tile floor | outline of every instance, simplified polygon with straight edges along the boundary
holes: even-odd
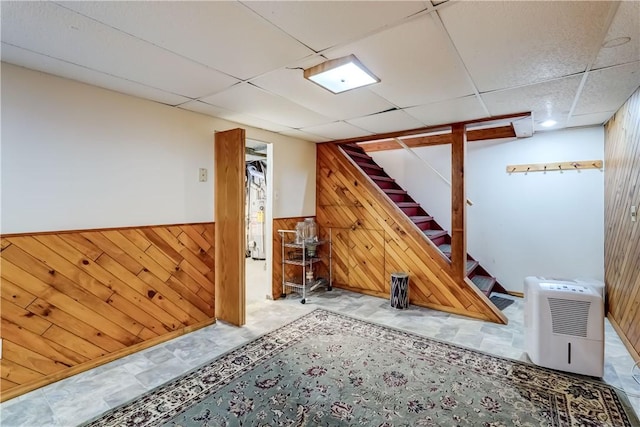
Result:
[[[331,292],[318,292],[310,297],[304,306],[295,298],[276,301],[263,300],[247,305],[247,325],[237,328],[221,322],[138,353],[64,380],[0,404],[0,425],[4,427],[23,426],[74,426],[96,417],[105,411],[135,398],[143,393],[196,367],[223,353],[317,308],[325,308],[355,317],[398,328],[505,357],[524,360],[523,301],[518,299],[503,312],[509,317],[509,325],[502,326],[413,306],[406,310],[391,309],[387,300],[335,289]],[[640,395],[640,388],[631,375],[633,361],[608,321],[606,321],[605,381],[636,395]],[[640,398],[630,398],[636,412],[640,415]]]

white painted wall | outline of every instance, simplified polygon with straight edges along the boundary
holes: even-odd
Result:
[[[273,144],[273,190],[279,195],[273,204],[272,217],[315,215],[315,144],[106,90],[92,86],[2,63],[1,227],[1,233],[13,233],[213,221],[213,141],[215,132],[240,127],[246,128],[248,138]],[[208,168],[209,181],[198,182],[198,168]]]
[[[592,169],[575,171],[521,174],[508,174],[505,167],[509,164],[521,164],[604,159],[604,131],[603,127],[588,128],[539,133],[530,138],[522,140],[474,142],[468,145],[466,174],[467,180],[467,196],[475,205],[467,207],[468,251],[509,290],[522,292],[524,276],[535,275],[567,278],[586,277],[604,280],[604,171]],[[408,153],[399,150],[394,152],[379,152],[373,158],[383,167],[445,228],[450,229],[450,190],[435,174],[429,171]],[[423,147],[415,151],[446,176],[450,177],[450,146]],[[403,171],[395,176],[394,171]]]

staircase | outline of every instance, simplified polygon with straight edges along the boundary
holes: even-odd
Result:
[[[420,205],[412,199],[410,195],[397,184],[394,179],[388,176],[381,167],[377,165],[371,157],[365,153],[363,149],[355,144],[346,144],[339,146],[343,151],[388,197],[422,232],[446,257],[451,258],[451,237]],[[506,293],[505,289],[477,261],[467,254],[467,276],[476,287],[488,297],[493,292]]]

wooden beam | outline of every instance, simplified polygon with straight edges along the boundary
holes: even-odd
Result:
[[[467,141],[477,141],[498,139],[509,138],[515,138],[516,134],[512,124],[508,124],[508,125],[496,127],[482,129],[472,130],[467,130],[466,134],[467,136]]]
[[[397,138],[440,132],[446,132],[450,131],[450,125],[439,125],[437,126],[432,126],[402,131],[399,131],[359,137],[321,143],[319,144],[330,143],[334,143],[339,145],[343,144],[347,144],[365,142],[382,141]]]
[[[491,128],[473,130],[467,131],[467,141],[477,141],[507,138],[514,138],[516,135],[512,125],[509,125]],[[416,148],[428,146],[450,144],[452,140],[450,132],[443,134],[420,136],[409,138],[402,138],[402,140],[409,148]],[[393,139],[388,139],[384,140],[359,143],[358,145],[367,152],[373,152],[399,149],[403,148]]]
[[[451,144],[451,133],[444,133],[446,134],[429,135],[403,139],[402,140],[409,148],[416,148],[435,145]],[[386,140],[364,143],[359,143],[358,145],[367,152],[372,152],[394,150],[404,148],[399,144],[397,143],[395,139],[386,139]]]
[[[431,126],[401,131],[391,132],[360,137],[324,142],[319,144],[331,143],[340,144],[348,144],[364,142],[369,142],[387,140],[393,138],[400,138],[412,136],[422,135],[439,132],[446,132],[451,130],[454,125],[463,125],[467,126],[475,124],[481,124],[484,126],[493,124],[497,125],[504,125],[507,123],[527,117],[531,117],[531,112],[524,112],[512,114],[495,116],[471,120],[469,121],[444,124],[435,126]]]
[[[466,151],[466,134],[464,125],[455,125],[452,130],[452,142],[451,149],[452,167],[451,171],[452,191],[451,196],[452,220],[451,266],[453,278],[458,282],[462,282],[466,276],[466,204],[465,179],[464,174]]]
[[[215,236],[215,311],[217,318],[241,327],[245,322],[245,258],[244,253],[245,231],[243,226],[245,215],[245,186],[244,182],[245,148],[245,129],[233,129],[228,131],[215,133],[215,217],[217,222]]]

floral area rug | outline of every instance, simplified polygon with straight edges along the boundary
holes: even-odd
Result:
[[[252,341],[122,407],[113,410],[88,425],[95,426],[354,426],[640,426],[632,411],[627,413],[614,389],[599,382],[473,351],[327,311],[318,309],[302,318]]]

